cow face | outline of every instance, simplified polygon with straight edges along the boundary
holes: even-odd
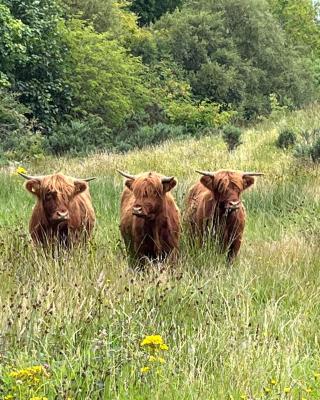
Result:
[[[39,202],[41,202],[43,210],[47,220],[51,224],[57,224],[68,221],[70,217],[70,203],[74,198],[76,196],[86,190],[88,186],[85,181],[76,180],[66,177],[61,174],[57,174],[44,177],[45,178],[37,178],[31,179],[26,182],[26,189],[37,196]]]
[[[213,192],[215,198],[218,203],[220,209],[223,211],[229,210],[230,211],[238,209],[240,206],[241,202],[240,198],[242,191],[253,185],[254,181],[253,176],[242,173],[233,172],[229,171],[218,171],[218,172],[202,176],[201,180],[200,180],[203,185]]]
[[[133,193],[134,197],[134,201],[132,209],[132,214],[137,217],[150,220],[154,220],[159,213],[163,210],[164,197],[170,190],[176,186],[176,180],[172,177],[162,177],[150,172],[139,177],[126,180],[125,184]]]

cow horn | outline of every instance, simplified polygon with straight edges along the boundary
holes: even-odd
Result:
[[[207,171],[205,171],[195,170],[195,172],[199,173],[199,174],[211,177],[214,177],[214,173]]]
[[[43,178],[43,176],[30,176],[20,172],[18,172],[19,175],[28,180],[37,179],[39,180]]]
[[[78,179],[86,182],[89,182],[96,179],[96,177],[91,177],[87,178],[80,178]]]
[[[171,182],[174,178],[173,176],[169,177],[164,177],[161,179],[162,183],[167,183]]]
[[[253,172],[245,172],[244,171],[243,176],[263,176],[264,174],[265,173]]]
[[[134,180],[137,178],[133,175],[131,175],[122,171],[118,170],[116,171],[121,174],[123,177],[133,180]]]

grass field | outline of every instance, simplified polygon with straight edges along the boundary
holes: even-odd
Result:
[[[166,143],[154,149],[147,149],[123,155],[100,154],[83,159],[48,159],[24,166],[30,174],[61,172],[80,177],[95,175],[99,178],[90,185],[97,218],[95,234],[89,246],[52,260],[31,246],[27,227],[34,199],[24,190],[22,180],[8,168],[0,172],[0,399],[7,399],[188,399],[320,399],[320,336],[319,332],[320,292],[320,166],[298,163],[291,154],[277,149],[274,143],[279,130],[286,125],[301,129],[320,125],[320,107],[314,107],[281,118],[277,122],[267,121],[245,132],[243,143],[234,153],[229,154],[222,140],[216,137]],[[255,187],[243,195],[248,215],[244,242],[238,261],[230,269],[210,245],[201,249],[190,248],[183,236],[178,263],[163,270],[154,265],[144,273],[133,273],[128,270],[118,228],[119,218],[119,199],[123,184],[122,178],[115,172],[116,167],[134,173],[151,170],[178,177],[178,186],[173,192],[183,212],[185,194],[189,186],[200,177],[193,170],[229,168],[264,172],[266,176],[257,179]],[[149,347],[140,345],[145,335],[161,335],[168,348],[153,354]]]

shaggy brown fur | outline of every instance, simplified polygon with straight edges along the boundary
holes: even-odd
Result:
[[[130,179],[126,180],[124,189],[121,199],[121,213],[120,230],[126,246],[129,256],[134,262],[138,261],[141,262],[145,258],[162,260],[169,254],[178,250],[180,231],[180,214],[173,197],[169,192],[176,184],[176,180],[173,177],[171,181],[163,184],[161,180],[162,176],[153,172],[142,174],[134,179]]]
[[[88,185],[85,181],[77,180],[59,173],[46,176],[42,178],[29,179],[25,185],[26,189],[37,197],[37,201],[34,207],[29,225],[29,231],[34,242],[41,244],[48,244],[57,241],[63,245],[69,246],[78,242],[83,238],[86,239],[91,233],[95,223],[95,214],[92,205]]]
[[[228,259],[231,261],[237,256],[241,245],[245,222],[245,209],[240,199],[242,191],[246,189],[254,183],[254,178],[250,176],[245,176],[241,173],[233,171],[226,171],[222,170],[214,173],[214,177],[206,176],[202,176],[199,182],[192,186],[188,193],[185,220],[191,231],[192,238],[198,238],[202,243],[206,235],[217,240],[221,247],[222,251],[227,252]]]

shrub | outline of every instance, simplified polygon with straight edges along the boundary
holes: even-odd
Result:
[[[212,128],[222,126],[229,122],[235,113],[231,111],[221,111],[221,106],[216,103],[209,103],[204,101],[199,103],[172,101],[166,110],[166,112],[171,122],[176,125],[184,125],[190,132],[195,133],[199,128],[212,127]]]
[[[16,131],[11,133],[10,137],[7,140],[4,147],[3,146],[4,156],[9,160],[20,160],[36,159],[43,158],[45,153],[44,148],[44,137],[38,132],[34,132],[27,130],[26,132]]]
[[[310,160],[315,163],[320,162],[320,128],[317,128],[310,131],[303,131],[301,135],[302,141],[295,146],[294,155],[298,158],[308,160]]]
[[[232,125],[229,125],[223,128],[223,138],[224,142],[228,145],[228,150],[231,151],[238,147],[242,142],[241,141],[242,130],[239,128]]]
[[[145,146],[149,146],[158,144],[166,140],[171,139],[177,138],[181,137],[185,135],[185,131],[184,127],[165,124],[163,123],[159,123],[152,126],[143,126],[132,132],[128,135],[127,131],[122,132],[115,138],[115,142],[114,146],[116,150],[123,152],[131,150],[135,148],[141,148]]]
[[[57,126],[53,133],[47,138],[47,149],[52,153],[58,155],[68,153],[75,155],[85,154],[92,151],[99,149],[107,148],[111,147],[110,129],[105,126],[101,118],[92,116],[84,120],[74,120],[68,123],[64,123]]]
[[[277,147],[281,148],[282,149],[287,149],[292,146],[296,143],[296,135],[294,131],[290,129],[285,129],[281,131],[276,142]]]
[[[29,109],[27,108],[18,101],[17,96],[4,90],[0,90],[0,137],[1,149],[0,149],[2,161],[10,159],[11,160],[22,160],[41,157],[44,155],[44,150],[43,146],[44,140],[40,132],[34,132],[32,124],[30,124],[24,114],[28,113]]]

